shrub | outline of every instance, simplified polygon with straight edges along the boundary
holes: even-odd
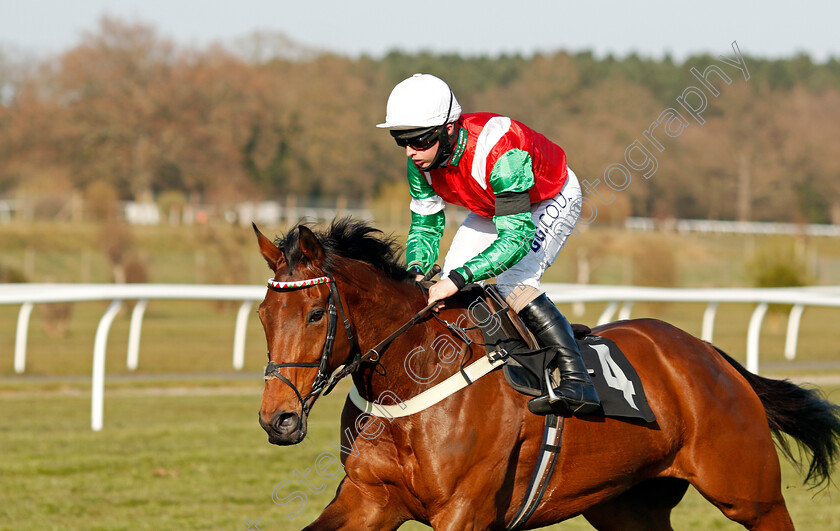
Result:
[[[806,267],[803,261],[796,256],[794,242],[769,241],[760,246],[753,257],[747,264],[747,273],[755,287],[766,288],[804,286],[808,284],[808,276]],[[791,305],[771,304],[768,308],[769,313],[777,315],[790,312]]]
[[[117,218],[119,197],[115,188],[109,183],[100,180],[92,182],[85,190],[85,202],[88,215],[93,219],[97,221],[109,221]]]
[[[802,260],[796,256],[793,241],[785,242],[773,240],[765,243],[760,246],[753,257],[747,264],[747,273],[754,286],[763,288],[778,287],[791,287],[804,286],[809,283],[806,266]]]
[[[22,283],[27,282],[26,276],[23,272],[18,269],[6,266],[0,264],[0,283]]]
[[[125,279],[126,283],[145,283],[149,281],[149,266],[147,260],[139,256],[130,255],[125,264]]]
[[[62,303],[54,303],[39,305],[39,308],[43,316],[46,335],[51,338],[62,338],[66,337],[70,320],[72,317],[74,305],[70,302],[64,302]]]
[[[113,282],[118,283],[126,283],[126,277],[125,267],[131,251],[134,246],[134,237],[131,228],[127,225],[120,222],[114,221],[109,223],[107,222],[102,224],[99,230],[100,242],[101,248],[108,259],[112,269],[113,278]]]

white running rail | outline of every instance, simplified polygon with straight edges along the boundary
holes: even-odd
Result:
[[[125,299],[138,301],[131,315],[126,363],[129,370],[137,369],[143,316],[149,300],[220,300],[241,302],[234,327],[233,369],[243,369],[247,320],[253,304],[264,299],[266,288],[261,286],[136,284],[0,284],[0,305],[20,305],[16,330],[14,357],[14,369],[17,374],[25,372],[27,339],[30,316],[35,304],[67,302],[112,301],[98,324],[94,345],[92,376],[91,426],[94,431],[102,430],[103,424],[105,365],[107,338],[111,324]],[[634,302],[690,302],[707,304],[702,321],[701,339],[712,341],[716,313],[720,303],[755,303],[747,333],[747,369],[757,374],[759,366],[759,341],[761,325],[769,304],[792,304],[788,323],[785,353],[786,359],[794,359],[802,313],[806,306],[840,307],[840,287],[752,289],[747,288],[687,289],[545,283],[543,288],[554,303],[607,302],[597,324],[608,323],[618,311],[618,319],[629,319]]]

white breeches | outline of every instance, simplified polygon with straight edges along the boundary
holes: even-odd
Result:
[[[575,174],[567,168],[567,179],[561,191],[554,197],[531,205],[532,217],[537,229],[536,236],[530,241],[521,243],[528,246],[529,251],[520,261],[496,277],[497,290],[514,306],[510,299],[515,299],[517,291],[532,293],[540,291],[540,280],[546,269],[552,265],[570,235],[573,231],[581,212],[582,194],[580,186]],[[492,220],[470,213],[457,231],[449,250],[445,258],[441,278],[445,278],[450,270],[461,266],[487,248],[499,235]]]

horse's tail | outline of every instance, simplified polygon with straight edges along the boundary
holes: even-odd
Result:
[[[831,482],[831,472],[840,457],[840,407],[828,401],[819,390],[803,388],[789,381],[766,378],[753,374],[721,350],[715,347],[718,353],[744,377],[759,397],[764,407],[768,423],[777,445],[793,463],[798,463],[792,452],[790,443],[782,434],[787,434],[795,440],[800,450],[804,449],[811,454],[811,459],[805,479],[805,483],[811,483],[816,486]]]

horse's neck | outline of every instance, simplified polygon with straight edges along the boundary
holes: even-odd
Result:
[[[353,274],[358,289],[351,296],[352,305],[350,309],[361,353],[367,352],[412,318],[423,305],[425,299],[420,289],[407,284],[376,276],[372,278],[358,281],[365,271],[360,271]],[[396,375],[404,376],[404,371],[401,367],[405,347],[410,349],[417,345],[418,337],[425,326],[418,323],[399,336],[380,352],[380,360],[375,364],[367,363],[353,375],[354,383],[364,397],[370,399],[370,395],[374,393],[374,398],[387,389],[402,394],[407,390],[404,384],[392,381]],[[388,389],[397,385],[400,389]]]
[[[406,400],[430,388],[458,370],[465,343],[456,336],[432,316],[427,316],[395,339],[381,354],[379,363],[366,365],[354,375],[353,380],[362,397],[372,402],[388,404]],[[363,314],[358,326],[359,342],[362,352],[374,346],[413,317],[423,305],[425,298],[417,288],[402,284],[404,288],[386,285],[379,289],[364,293]],[[459,318],[466,311],[453,309],[441,312],[448,321],[464,325]],[[481,334],[474,331],[470,335]],[[474,345],[473,350],[481,347]],[[482,343],[479,336],[477,343]]]

